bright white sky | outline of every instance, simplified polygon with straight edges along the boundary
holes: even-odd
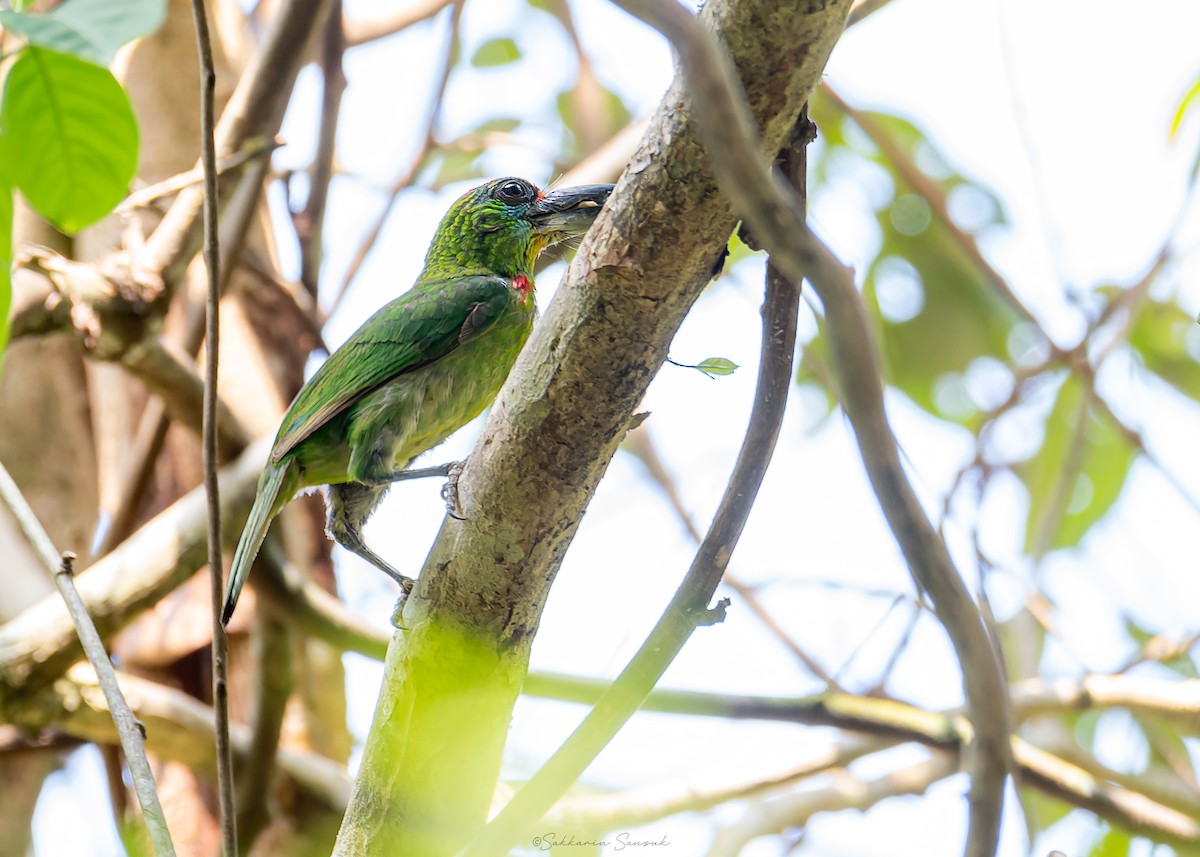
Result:
[[[1114,0],[899,0],[843,37],[826,77],[850,102],[915,118],[954,166],[1000,195],[1012,226],[985,239],[983,249],[1061,343],[1071,344],[1081,331],[1078,314],[1062,297],[1101,282],[1126,283],[1143,271],[1181,205],[1185,176],[1200,139],[1200,117],[1194,116],[1173,146],[1166,131],[1180,97],[1200,72],[1200,6],[1190,0],[1162,0],[1135,17]],[[777,455],[732,567],[744,579],[775,584],[765,593],[777,616],[812,655],[834,671],[860,648],[844,681],[854,690],[873,682],[903,631],[908,614],[853,588],[909,593],[909,581],[839,418],[817,427],[800,397],[793,400]],[[1066,675],[1113,666],[1129,652],[1121,611],[1163,630],[1195,630],[1200,583],[1187,563],[1180,534],[1196,531],[1196,514],[1151,466],[1138,465],[1115,512],[1077,552],[1053,557],[1036,571],[1021,564],[991,592],[1001,618],[1011,612],[1036,578],[1057,598],[1067,646],[1051,650],[1049,663]],[[666,603],[692,557],[687,537],[629,455],[615,459],[556,582],[534,650],[533,667],[612,677],[626,663]],[[713,381],[688,370],[666,368],[647,396],[650,425],[697,521],[710,520],[742,436],[756,372],[762,266],[747,261],[706,294],[675,340],[671,355],[684,363],[724,355],[745,367],[732,377]],[[386,184],[415,147],[443,29],[440,22],[352,54],[338,160],[354,175],[336,183],[331,209],[326,284],[336,284]],[[464,19],[464,56],[489,37],[513,36],[526,56],[517,67],[459,73],[450,87],[442,128],[447,139],[491,115],[546,116],[545,124],[484,159],[488,174],[521,174],[541,183],[551,178],[547,156],[555,148],[554,97],[572,80],[574,61],[551,18],[522,16],[520,0],[469,3]],[[821,730],[639,715],[587,773],[590,783],[617,787],[669,778],[731,779],[800,762],[829,739]],[[965,827],[964,779],[939,784],[924,801],[898,798],[861,815],[818,816],[807,830],[807,854],[947,857],[960,853]],[[764,694],[800,694],[820,688],[735,600],[725,625],[699,631],[663,681],[666,686]],[[574,0],[574,9],[598,74],[641,115],[651,111],[671,77],[671,56],[660,38],[601,0]],[[429,235],[458,189],[407,195],[326,337],[334,345],[416,276]],[[1190,441],[1200,427],[1196,409],[1176,398],[1134,393],[1121,373],[1103,379],[1122,414],[1147,431],[1153,450],[1194,496],[1200,496],[1200,469]],[[87,805],[83,781],[102,789],[94,760],[79,757],[43,799],[36,820],[39,854],[116,854],[116,846],[96,844],[107,814]],[[401,568],[418,569],[443,515],[433,482],[399,486],[366,533],[373,547]],[[897,397],[890,412],[924,498],[936,510],[954,471],[972,450],[966,434],[933,424]],[[962,701],[954,664],[939,628],[923,620],[888,690],[923,705],[950,706]],[[522,777],[551,752],[585,713],[581,707],[524,699],[517,706],[505,772]],[[869,188],[840,187],[814,200],[817,229],[846,260],[861,267],[876,245],[862,206]],[[352,607],[385,629],[395,596],[390,581],[340,550],[343,592]],[[1023,536],[1024,492],[1001,484],[987,501],[988,549],[1002,561],[1014,561]],[[380,679],[379,665],[349,656],[352,730],[365,737]],[[305,165],[318,84],[309,76],[285,130],[284,163]],[[710,841],[713,819],[683,818],[654,823],[640,832],[670,839],[672,855],[700,854]],[[1192,251],[1167,278],[1191,314],[1200,311],[1200,264]],[[1071,818],[1033,850],[1081,853],[1089,844],[1086,822]],[[1023,855],[1029,848],[1015,803],[1008,815],[1002,855]],[[473,425],[429,458],[465,458],[479,428]],[[1200,216],[1193,210],[1178,246],[1194,251],[1200,236]],[[541,276],[538,302],[546,307],[561,269]],[[378,0],[348,2],[352,15],[377,14]],[[1118,744],[1129,739],[1116,715],[1103,724]],[[779,853],[765,841],[744,852],[752,857]],[[900,750],[888,762],[899,767],[920,757]],[[719,824],[739,818],[739,807],[716,813]],[[96,824],[61,825],[63,817],[95,818]]]

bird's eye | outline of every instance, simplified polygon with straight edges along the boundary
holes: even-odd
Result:
[[[533,189],[527,183],[515,180],[504,182],[496,192],[497,198],[505,202],[510,202],[514,203],[527,202],[533,199],[534,195]]]

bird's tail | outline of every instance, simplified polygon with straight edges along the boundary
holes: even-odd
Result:
[[[234,611],[239,596],[266,535],[271,521],[290,500],[296,489],[295,483],[297,474],[294,462],[290,458],[278,463],[270,463],[261,476],[253,505],[235,552],[226,588],[222,617],[222,624],[227,625]]]

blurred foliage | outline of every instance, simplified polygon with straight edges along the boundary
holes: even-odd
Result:
[[[927,196],[933,188],[941,205],[955,196],[968,201],[974,233],[1005,223],[998,197],[953,170],[920,128],[910,121],[876,112],[865,114],[909,162],[902,169],[864,134],[852,117],[838,111],[830,99],[817,94],[809,108],[823,145],[815,149],[812,167],[814,183],[826,182],[849,161],[864,162],[886,178],[875,197],[874,219],[879,235],[879,247],[865,273],[863,292],[879,334],[887,382],[934,416],[970,427],[979,423],[979,407],[964,396],[949,394],[976,359],[987,357],[1009,360],[1008,342],[1020,319],[1015,310],[997,295],[986,274],[971,259],[953,233],[964,228],[939,217]],[[916,170],[926,183],[919,191],[906,180]],[[801,368],[800,382],[815,380],[809,369]],[[826,354],[822,331],[813,347]]]
[[[1046,421],[1042,445],[1032,457],[1018,466],[1016,470],[1031,497],[1026,525],[1025,553],[1037,560],[1051,550],[1075,546],[1086,533],[1109,509],[1117,499],[1134,458],[1134,449],[1106,415],[1098,409],[1095,395],[1075,373],[1065,376]]]

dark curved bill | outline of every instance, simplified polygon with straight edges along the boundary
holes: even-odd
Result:
[[[539,234],[547,237],[549,245],[554,243],[584,234],[594,220],[615,186],[608,184],[595,184],[548,191],[527,210],[525,216]]]

